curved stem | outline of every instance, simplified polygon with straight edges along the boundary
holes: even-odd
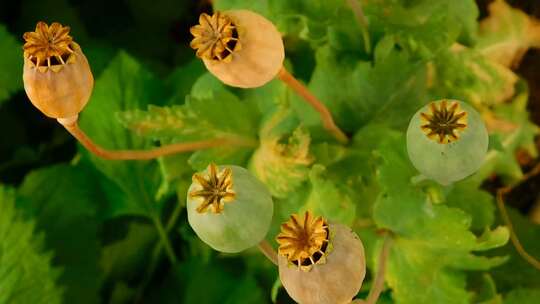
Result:
[[[150,263],[149,263],[145,273],[146,273],[145,278],[139,286],[138,286],[135,298],[136,299],[135,303],[139,303],[144,291],[152,279],[155,272],[162,257],[163,247],[164,249],[164,243],[160,241],[155,246],[152,252]],[[167,234],[174,228],[184,206],[178,201],[172,214],[169,218],[166,225],[165,230]]]
[[[501,214],[503,220],[508,228],[510,232],[510,238],[513,245],[520,256],[526,261],[534,267],[540,271],[540,261],[539,261],[528,253],[524,248],[518,238],[513,227],[513,225],[505,207],[504,199],[503,198],[504,194],[509,193],[511,189],[510,187],[505,187],[498,190],[496,197],[497,205]]]
[[[276,252],[266,239],[265,239],[259,243],[258,247],[261,252],[275,265],[277,266],[278,264],[277,254]]]
[[[301,83],[292,75],[283,66],[277,76],[277,77],[292,89],[299,95],[319,113],[322,122],[325,129],[329,131],[337,140],[344,144],[348,143],[349,139],[344,133],[335,123],[333,119],[332,115],[326,106],[319,100]]]
[[[376,303],[380,295],[384,288],[384,285],[386,266],[392,242],[392,239],[390,235],[386,235],[384,240],[383,247],[380,253],[379,258],[379,263],[377,272],[375,278],[374,283],[370,291],[367,299],[365,303],[368,304],[372,304]]]
[[[72,135],[88,150],[99,157],[110,160],[145,160],[154,159],[163,156],[184,152],[193,151],[210,148],[231,145],[250,147],[257,146],[256,142],[252,140],[240,139],[227,139],[227,138],[204,140],[193,142],[173,144],[156,148],[149,150],[115,150],[113,151],[105,149],[95,143],[86,135],[84,131],[79,128],[77,119],[75,121],[68,123],[63,123],[59,121],[65,128]]]

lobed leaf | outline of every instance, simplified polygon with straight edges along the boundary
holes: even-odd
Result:
[[[15,208],[15,191],[0,185],[0,303],[24,304],[29,303],[62,303],[63,290],[57,283],[60,270],[51,266],[52,254],[43,252],[43,235],[36,234],[34,222],[24,220]]]
[[[523,56],[530,47],[540,48],[540,21],[527,15],[523,11],[513,8],[503,0],[496,0],[489,5],[489,16],[480,22],[480,29],[478,42],[476,48],[485,55],[492,60],[507,67],[517,67]]]

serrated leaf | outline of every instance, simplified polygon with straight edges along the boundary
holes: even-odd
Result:
[[[537,155],[534,138],[539,133],[540,129],[529,120],[529,114],[527,111],[528,92],[524,91],[517,95],[511,103],[502,104],[496,107],[493,112],[494,116],[488,117],[487,124],[488,128],[496,132],[491,139],[498,141],[497,145],[499,148],[490,150],[486,156],[484,164],[479,170],[471,179],[478,185],[486,178],[495,172],[509,183],[513,183],[519,180],[523,174],[515,156],[515,151],[519,148],[524,149],[533,156]]]
[[[52,254],[43,252],[43,236],[35,234],[35,226],[33,222],[23,220],[15,208],[15,192],[11,189],[0,186],[0,303],[24,304],[29,303],[62,303],[63,290],[56,284],[60,271],[51,266]]]
[[[97,80],[91,100],[82,113],[80,121],[81,128],[98,144],[112,150],[139,149],[148,149],[153,146],[149,142],[138,137],[122,126],[114,115],[120,112],[145,107],[150,103],[158,103],[165,100],[164,89],[159,80],[143,67],[132,57],[124,52],[120,52],[112,61]],[[158,207],[153,198],[157,191],[160,181],[159,170],[156,161],[127,161],[123,162],[104,160],[85,151],[84,153],[106,178],[102,181],[109,201],[114,202],[109,208],[109,216],[117,216],[123,214],[138,214],[148,216],[152,209]]]
[[[475,270],[485,270],[499,265],[506,260],[500,257],[484,257],[472,255],[472,251],[485,250],[500,246],[508,240],[508,233],[504,234],[501,230],[486,232],[495,236],[486,235],[479,239],[470,231],[471,217],[459,209],[451,208],[444,205],[432,203],[421,189],[410,182],[416,172],[408,160],[405,149],[404,138],[397,140],[388,140],[381,148],[379,152],[383,161],[378,178],[381,188],[381,193],[374,209],[374,219],[379,227],[389,229],[397,234],[390,256],[387,274],[388,282],[393,291],[394,299],[399,303],[468,303],[469,294],[467,293],[465,275],[460,269]],[[419,295],[416,291],[423,290]]]
[[[478,231],[489,227],[493,224],[495,216],[494,212],[495,212],[494,198],[489,193],[479,189],[477,185],[464,182],[456,183],[446,198],[446,202],[449,206],[461,209],[470,215],[472,220],[471,229]]]
[[[330,179],[326,176],[325,168],[320,165],[314,165],[311,169],[309,176],[311,187],[311,191],[303,208],[311,211],[318,215],[322,216],[329,221],[338,222],[347,225],[351,225],[355,218],[356,214],[356,207],[351,196],[351,192],[348,188],[341,184],[335,179]]]
[[[478,9],[475,2],[471,0],[456,1],[432,0],[409,1],[401,0],[379,0],[367,2],[365,8],[370,24],[370,29],[377,32],[396,36],[398,45],[414,54],[430,57],[453,44],[459,37],[468,42],[474,39],[477,25]]]
[[[175,142],[184,142],[217,139],[222,140],[230,140],[231,144],[227,146],[197,151],[189,158],[189,164],[196,170],[201,170],[207,167],[209,163],[245,165],[253,150],[248,144],[255,146],[256,131],[258,127],[259,114],[255,104],[241,101],[235,95],[223,90],[218,90],[200,99],[189,97],[184,105],[165,107],[150,106],[147,111],[135,110],[122,113],[119,117],[125,126],[140,136],[161,141],[163,145]],[[235,142],[242,142],[242,144],[235,144]]]
[[[251,105],[242,102],[231,94],[216,93],[213,98],[204,99],[188,98],[185,105],[165,107],[149,106],[147,111],[135,110],[122,113],[119,117],[123,124],[138,135],[155,140],[159,140],[165,143],[218,138],[253,138],[256,134],[258,119],[258,113]],[[232,113],[225,117],[224,113]]]
[[[58,281],[66,287],[64,298],[68,303],[70,299],[79,298],[78,303],[100,303],[101,273],[98,264],[101,248],[98,233],[100,222],[97,216],[97,212],[104,204],[104,196],[97,182],[96,175],[87,168],[80,166],[58,165],[34,171],[27,175],[18,192],[23,199],[19,205],[24,208],[26,212],[36,219],[37,227],[46,232],[46,241],[47,247],[55,251],[54,264],[65,268]]]
[[[513,8],[503,0],[496,0],[488,6],[489,16],[481,21],[479,39],[476,48],[492,60],[501,64],[507,67],[517,67],[523,56],[530,47],[540,48],[540,21],[525,14],[523,11]]]
[[[260,146],[254,153],[249,165],[250,169],[268,188],[271,194],[278,198],[284,198],[302,184],[308,178],[309,168],[313,160],[309,150],[311,141],[310,135],[304,128],[299,127],[290,134],[275,133],[275,128],[279,127],[280,123],[287,119],[288,112],[285,110],[276,112],[274,116],[266,122],[261,131],[261,142]]]
[[[425,63],[413,61],[405,53],[394,50],[390,51],[388,55],[372,66],[367,62],[362,62],[351,56],[337,54],[327,47],[322,47],[317,52],[317,64],[308,87],[331,111],[337,124],[346,131],[355,132],[361,127],[371,122],[383,122],[390,125],[404,127],[416,110],[428,101],[423,95],[426,87]],[[306,106],[304,101],[294,96],[292,107],[307,126],[315,126],[320,125],[320,118],[314,110]],[[395,66],[402,67],[396,70]]]
[[[22,64],[23,66],[22,48],[21,44],[8,32],[4,25],[0,25],[0,70],[3,73],[0,73],[0,104],[18,90],[22,89]]]
[[[485,107],[499,104],[513,97],[515,93],[514,87],[518,80],[518,76],[509,69],[497,63],[490,60],[479,52],[456,44],[449,50],[443,51],[428,66],[428,83],[431,99],[435,100],[449,97],[469,102],[479,107]]]

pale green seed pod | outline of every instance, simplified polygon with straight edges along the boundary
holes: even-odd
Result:
[[[423,175],[443,185],[447,185],[453,182],[458,181],[476,172],[483,164],[488,148],[488,133],[479,113],[466,103],[456,100],[445,100],[433,101],[419,110],[411,120],[407,132],[407,147],[409,158],[418,171]]]
[[[217,251],[229,253],[235,253],[257,245],[265,238],[271,223],[273,212],[273,204],[271,196],[266,187],[247,170],[237,166],[216,166],[212,164],[203,172],[193,175],[193,181],[188,191],[187,202],[188,221],[199,238]]]
[[[280,245],[278,252],[279,276],[284,287],[292,298],[297,302],[303,304],[349,304],[359,291],[366,273],[366,266],[364,249],[362,243],[356,234],[348,227],[335,223],[327,223],[322,217],[314,218],[308,211],[303,218],[293,214],[290,221],[282,225],[281,232],[276,239]]]

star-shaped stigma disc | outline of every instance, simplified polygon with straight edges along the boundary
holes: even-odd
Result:
[[[225,202],[231,202],[235,197],[235,193],[233,190],[233,180],[232,171],[229,167],[219,171],[215,164],[210,164],[206,174],[197,173],[193,175],[194,190],[189,193],[191,198],[199,198],[201,204],[196,208],[196,212],[203,213],[210,211],[214,213],[220,213],[223,211]]]
[[[191,27],[190,31],[194,38],[189,45],[196,50],[196,55],[200,58],[217,61],[230,62],[232,59],[232,54],[240,49],[241,45],[239,41],[239,36],[237,28],[230,18],[224,14],[219,12],[217,12],[210,16],[204,13],[199,16],[199,24]]]
[[[461,132],[467,128],[467,112],[461,110],[457,102],[451,102],[449,106],[448,101],[444,100],[440,102],[432,102],[429,106],[429,111],[426,113],[422,112],[420,115],[423,122],[425,123],[421,125],[422,131],[431,139],[436,141],[441,144],[446,144],[458,140],[460,132]],[[436,107],[438,103],[440,107]]]
[[[293,214],[290,218],[290,220],[281,225],[281,231],[276,239],[279,245],[278,254],[286,257],[290,263],[295,265],[299,268],[303,270],[309,271],[314,264],[321,264],[325,262],[325,256],[328,252],[329,238],[328,226],[325,220],[321,217],[315,218],[308,210],[303,217]]]
[[[49,68],[56,72],[60,70],[62,66],[72,59],[74,52],[72,43],[74,43],[72,38],[69,34],[70,28],[55,22],[49,26],[43,22],[38,22],[34,32],[26,32],[23,36],[25,43],[23,47],[25,57],[31,61],[33,65],[43,72]]]

